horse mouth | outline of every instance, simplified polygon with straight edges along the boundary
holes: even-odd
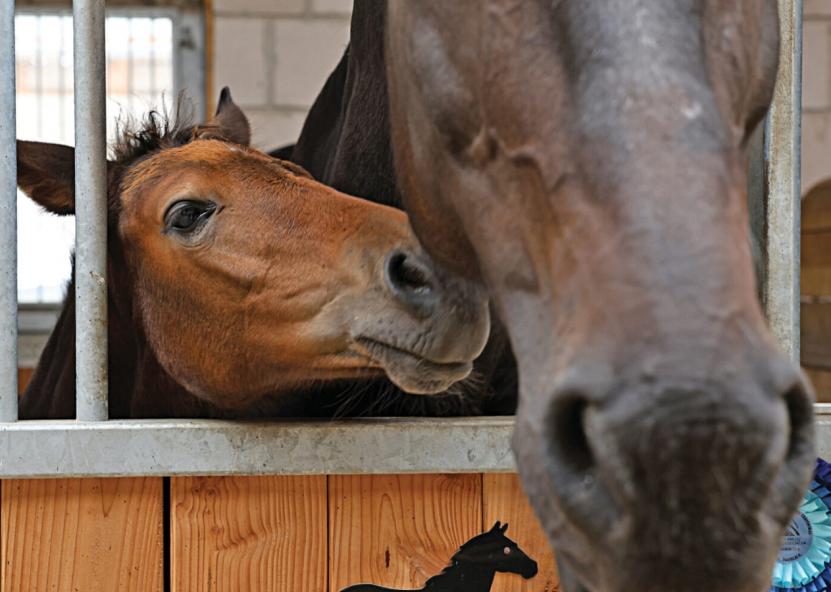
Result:
[[[446,363],[433,361],[421,355],[381,341],[366,337],[360,337],[355,340],[355,344],[361,352],[383,367],[389,379],[400,388],[410,394],[431,395],[441,393],[457,382],[467,377],[472,371],[472,362],[454,362]]]

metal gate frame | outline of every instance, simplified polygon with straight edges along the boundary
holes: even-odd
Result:
[[[76,124],[76,339],[77,420],[17,422],[17,345],[14,0],[0,1],[0,221],[0,377],[0,477],[172,475],[502,472],[515,470],[509,442],[514,420],[510,417],[454,419],[378,419],[325,422],[250,422],[207,420],[149,420],[107,421],[106,250],[104,88],[104,0],[77,0],[73,2]],[[779,0],[781,36],[780,67],[773,104],[750,173],[752,224],[762,248],[761,296],[774,335],[794,360],[799,358],[799,251],[802,18],[802,0]],[[831,405],[817,405],[819,454],[831,454]],[[100,105],[98,109],[82,109],[78,105]]]

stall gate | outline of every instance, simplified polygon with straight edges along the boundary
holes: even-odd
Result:
[[[510,448],[511,418],[362,420],[324,423],[153,420],[107,421],[104,70],[104,0],[74,0],[76,199],[77,421],[17,421],[17,345],[14,0],[0,1],[0,453],[0,592],[67,591],[332,591],[363,582],[398,588],[418,588],[444,568],[460,544],[500,522],[510,524],[506,534],[540,565],[538,575],[527,580],[513,574],[498,574],[493,590],[553,591],[558,588],[553,556],[516,480]],[[801,78],[801,0],[779,0],[782,34],[781,63],[774,104],[757,143],[750,171],[752,227],[761,253],[760,294],[776,337],[796,359],[799,354],[799,169]],[[817,406],[820,454],[831,454],[831,410]]]

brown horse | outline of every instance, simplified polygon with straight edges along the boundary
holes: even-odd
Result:
[[[811,396],[798,368],[774,344],[757,299],[749,244],[746,200],[747,140],[769,106],[776,75],[778,39],[777,4],[774,0],[611,0],[482,2],[478,0],[389,0],[387,55],[393,144],[398,176],[416,232],[434,257],[460,275],[484,281],[495,298],[518,360],[521,389],[514,448],[527,492],[567,567],[591,590],[759,592],[767,588],[780,537],[806,486],[814,459]]]
[[[321,383],[371,377],[382,372],[408,392],[435,394],[467,376],[488,335],[487,299],[482,292],[438,272],[416,242],[405,215],[394,209],[346,196],[313,180],[301,167],[274,159],[249,147],[249,122],[224,90],[214,122],[203,126],[171,125],[163,117],[151,114],[140,131],[125,134],[108,168],[109,186],[108,290],[110,399],[111,417],[186,416],[255,416],[297,414],[297,394]],[[21,404],[22,418],[66,418],[74,416],[74,290],[71,284],[64,309]],[[73,213],[73,151],[70,147],[18,141],[18,182],[23,191],[48,210],[61,215]]]
[[[767,589],[779,539],[801,496],[813,463],[812,396],[797,367],[774,345],[757,300],[747,231],[746,188],[747,141],[769,106],[777,65],[778,26],[775,0],[619,0],[405,1],[385,0],[355,2],[350,47],[313,108],[291,157],[351,193],[403,194],[403,202],[425,247],[449,270],[488,284],[520,364],[521,400],[514,445],[526,490],[557,550],[568,592],[643,590],[759,592]]]

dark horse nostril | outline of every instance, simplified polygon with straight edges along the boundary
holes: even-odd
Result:
[[[575,396],[564,396],[553,405],[550,414],[549,421],[552,431],[552,437],[551,444],[556,455],[571,474],[584,474],[594,468],[595,460],[585,429],[585,416],[588,405],[583,397]]]
[[[813,398],[806,389],[804,384],[800,381],[785,392],[784,399],[788,412],[790,427],[789,444],[786,459],[788,461],[802,457],[806,447],[811,448],[813,444],[813,430],[814,426],[813,409]]]
[[[428,315],[432,313],[437,299],[431,272],[427,266],[405,251],[395,251],[387,257],[384,268],[384,278],[391,291],[398,299],[420,315]]]

